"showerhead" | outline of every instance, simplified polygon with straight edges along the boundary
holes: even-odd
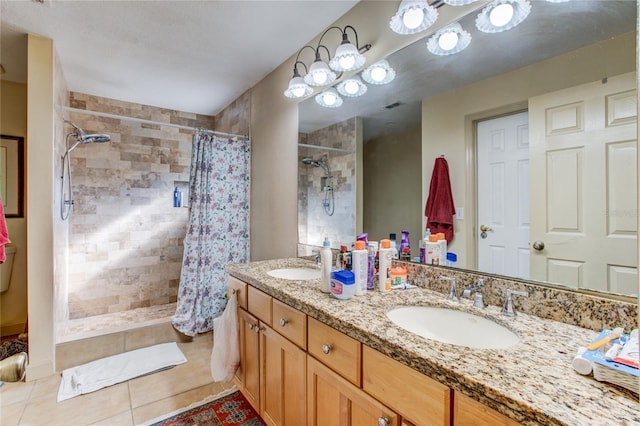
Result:
[[[65,122],[71,125],[75,130],[75,131],[67,135],[67,138],[71,137],[75,137],[75,142],[67,149],[68,154],[80,144],[84,144],[99,143],[109,142],[111,138],[110,135],[104,134],[88,134],[82,129],[77,126],[73,123],[69,121],[65,120]]]
[[[328,177],[330,176],[330,172],[328,166],[322,160],[318,161],[311,158],[304,158],[300,161],[304,164],[322,168],[324,171],[326,176]]]

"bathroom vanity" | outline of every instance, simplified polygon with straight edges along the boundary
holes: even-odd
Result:
[[[499,306],[491,305],[484,309],[474,308],[471,299],[448,300],[445,293],[424,287],[387,293],[372,291],[362,296],[342,301],[319,291],[319,279],[291,280],[271,277],[268,272],[276,269],[313,267],[313,263],[300,257],[229,265],[225,268],[230,275],[229,289],[238,298],[241,345],[241,366],[234,379],[239,388],[267,424],[280,425],[374,424],[383,425],[538,425],[628,425],[640,423],[640,407],[637,394],[577,373],[572,369],[571,361],[578,347],[589,343],[598,333],[593,330],[520,312],[512,319],[501,315]],[[518,343],[501,349],[473,349],[421,337],[394,324],[385,314],[391,309],[406,305],[451,308],[484,317],[514,332],[519,338]],[[450,324],[442,323],[443,334]]]

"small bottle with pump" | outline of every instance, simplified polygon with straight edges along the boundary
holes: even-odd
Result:
[[[431,234],[429,227],[425,231],[424,237],[420,242],[420,263],[425,264],[427,263],[426,258],[426,254],[427,250],[426,248],[429,241],[429,237]]]
[[[399,258],[399,252],[397,248],[396,241],[396,234],[394,233],[390,233],[389,238],[391,246],[392,254],[392,259],[398,260]]]
[[[356,287],[355,292],[357,296],[366,294],[367,289],[368,267],[368,253],[365,247],[365,242],[361,240],[355,242],[355,248],[352,252],[352,270],[354,274]]]
[[[331,293],[331,278],[332,260],[331,243],[326,236],[322,248],[320,252],[321,262],[321,286],[320,288],[322,292],[327,293]]]
[[[380,241],[379,258],[378,287],[381,292],[389,292],[391,289],[391,284],[390,273],[392,258],[392,254],[391,243],[389,239],[384,239]]]

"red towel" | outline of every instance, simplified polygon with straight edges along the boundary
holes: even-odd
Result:
[[[5,216],[4,213],[4,207],[2,198],[0,195],[0,264],[4,263],[6,260],[5,245],[11,242],[9,239]]]
[[[448,243],[450,243],[454,236],[453,217],[455,214],[455,208],[450,185],[449,170],[447,162],[444,158],[440,157],[435,160],[434,167],[430,184],[429,194],[425,208],[425,215],[427,218],[427,226],[430,230],[432,234],[443,232]]]

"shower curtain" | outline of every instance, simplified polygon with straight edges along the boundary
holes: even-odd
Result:
[[[173,326],[179,331],[190,336],[212,330],[214,318],[222,313],[226,304],[228,277],[224,270],[225,264],[247,262],[249,258],[249,192],[250,170],[250,141],[239,140],[198,133],[193,136],[190,184],[190,213],[184,245],[184,250],[176,312],[172,320]]]

